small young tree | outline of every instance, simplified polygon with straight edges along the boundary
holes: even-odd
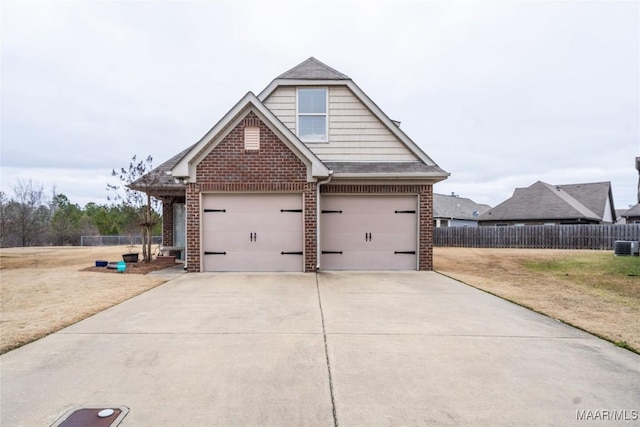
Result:
[[[145,188],[150,188],[157,184],[158,178],[149,173],[152,169],[152,157],[148,156],[145,160],[138,161],[134,154],[127,168],[121,168],[120,171],[113,170],[111,175],[119,180],[118,184],[107,184],[107,189],[113,194],[107,198],[123,210],[132,210],[135,226],[140,228],[143,240],[143,258],[145,262],[151,262],[152,232],[154,227],[159,221],[158,211],[160,202],[147,192],[139,191]]]

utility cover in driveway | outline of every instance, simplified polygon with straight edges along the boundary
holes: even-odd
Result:
[[[373,196],[358,196],[326,195],[321,198],[321,268],[325,270],[416,270],[417,222],[418,218],[417,203],[417,196]]]
[[[203,231],[202,239],[203,245],[203,271],[303,271],[303,229],[302,194],[204,194],[203,199],[202,217]]]

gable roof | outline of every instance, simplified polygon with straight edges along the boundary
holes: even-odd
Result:
[[[446,195],[434,193],[433,196],[433,218],[440,218],[456,219],[469,220],[477,220],[479,215],[491,209],[490,205],[483,204],[479,204],[470,199],[452,195]]]
[[[447,178],[450,174],[443,170],[412,141],[348,76],[328,66],[315,58],[311,57],[277,77],[257,97],[250,91],[217,123],[197,142],[160,165],[150,172],[153,176],[153,188],[145,184],[142,178],[129,186],[142,191],[153,190],[154,195],[165,196],[184,193],[184,182],[195,181],[195,167],[239,121],[247,112],[252,111],[307,165],[307,179],[311,181],[317,178],[326,178],[335,170],[335,177],[349,178],[416,179],[428,179],[434,183]],[[321,85],[347,86],[352,92],[416,157],[417,161],[375,162],[323,162],[285,125],[262,103],[279,85],[288,86]]]
[[[412,153],[416,156],[418,160],[430,168],[429,178],[439,181],[446,179],[450,174],[442,169],[410,138],[400,129],[398,125],[383,112],[349,77],[331,68],[312,57],[276,78],[258,95],[258,99],[263,102],[280,86],[309,86],[313,85],[332,86],[347,86],[360,102],[367,107],[376,118]]]
[[[344,74],[330,67],[313,57],[308,58],[308,59],[277,77],[277,79],[300,79],[323,80],[350,80],[350,78]]]
[[[591,195],[589,191],[598,192],[606,190],[602,208],[597,209],[604,214],[606,199],[610,197],[610,184],[603,187],[602,183],[584,184],[576,184],[556,186],[539,181],[528,187],[515,189],[513,196],[480,216],[478,221],[507,221],[583,219],[593,221],[602,221],[603,217],[584,204],[592,205],[597,200],[603,200],[602,196]],[[573,194],[566,190],[568,186]]]
[[[307,166],[308,172],[308,180],[313,180],[313,177],[329,177],[329,169],[316,157],[314,153],[291,132],[252,92],[248,92],[222,119],[181,157],[170,170],[170,175],[188,181],[195,182],[197,165],[249,111],[253,111]]]

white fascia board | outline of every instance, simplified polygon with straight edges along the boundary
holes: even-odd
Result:
[[[214,127],[201,138],[198,142],[171,170],[171,175],[175,177],[186,178],[191,182],[196,182],[196,167],[206,156],[243,118],[238,115],[243,111],[252,109],[269,128],[308,166],[308,180],[313,181],[315,177],[325,177],[329,175],[329,169],[269,110],[258,99],[252,92],[248,92]]]
[[[279,86],[347,86],[354,94],[389,130],[395,136],[419,159],[429,166],[436,166],[435,162],[396,125],[393,122],[352,80],[323,80],[301,79],[275,79],[257,96],[262,102]]]
[[[244,108],[252,92],[249,92],[224,116],[198,141],[194,146],[171,170],[171,175],[174,177],[185,178],[190,177],[195,183],[195,170],[192,178],[191,176],[191,165],[193,161],[206,147],[209,143],[228,123],[232,119]]]

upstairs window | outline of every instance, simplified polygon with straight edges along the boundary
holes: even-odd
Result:
[[[298,136],[302,141],[309,142],[327,142],[328,140],[327,88],[298,88],[297,93],[297,124]]]

